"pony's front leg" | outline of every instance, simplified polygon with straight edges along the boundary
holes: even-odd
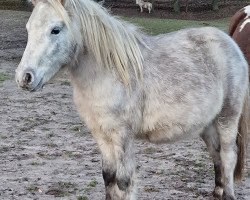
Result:
[[[102,137],[95,136],[96,139],[102,154],[102,170],[106,191],[106,200],[134,200],[136,191],[135,186],[135,167],[134,144],[132,134],[128,132],[123,130],[124,131],[115,131],[111,133],[105,133],[97,134]],[[106,137],[102,136],[106,135]]]
[[[143,12],[143,9],[141,5],[140,8],[141,12]]]
[[[127,131],[121,131],[120,134],[116,135],[115,139],[113,140],[114,146],[114,151],[116,159],[117,167],[116,177],[117,185],[119,190],[117,192],[121,194],[121,200],[135,200],[136,198],[136,192],[135,173],[135,169],[136,165],[135,160],[135,156],[134,151],[135,151],[133,134],[131,132]]]
[[[100,148],[102,155],[102,173],[104,181],[106,192],[106,200],[112,200],[116,198],[117,199],[115,192],[116,184],[116,162],[114,153],[114,149],[112,143],[105,141],[104,141],[100,147]]]

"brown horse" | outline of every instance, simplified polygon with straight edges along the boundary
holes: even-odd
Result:
[[[250,33],[250,5],[249,5],[237,11],[233,17],[231,18],[229,28],[229,32],[230,36],[234,39],[241,49],[245,56],[248,62],[249,65],[250,63],[250,41],[249,37]],[[250,73],[249,76],[250,78]]]

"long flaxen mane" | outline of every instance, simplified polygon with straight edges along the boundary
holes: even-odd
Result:
[[[74,38],[78,45],[86,47],[89,52],[91,50],[98,64],[109,69],[115,69],[118,73],[125,85],[130,85],[130,80],[129,67],[132,67],[135,73],[137,79],[142,77],[142,65],[143,59],[139,44],[144,45],[142,40],[140,31],[134,26],[112,16],[101,6],[91,0],[65,0],[63,6],[60,0],[47,0],[64,20],[66,25],[73,35]],[[76,23],[77,21],[82,28],[80,33],[73,30],[72,23]],[[71,21],[71,20],[77,17],[77,20]]]

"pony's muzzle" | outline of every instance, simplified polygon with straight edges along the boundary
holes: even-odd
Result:
[[[25,71],[17,76],[16,79],[16,80],[18,84],[21,88],[29,90],[33,88],[33,84],[35,75],[34,74],[33,72],[29,70],[30,71]]]

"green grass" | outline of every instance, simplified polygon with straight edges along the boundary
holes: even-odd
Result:
[[[141,27],[147,32],[150,34],[154,35],[164,33],[175,31],[179,30],[183,28],[194,27],[213,26],[225,31],[227,30],[229,18],[226,18],[218,20],[208,21],[201,21],[185,20],[167,19],[147,18],[131,17],[133,18],[125,17],[124,18],[125,20],[133,23],[136,24]]]
[[[96,180],[92,180],[88,185],[87,187],[93,187],[91,188],[96,187],[97,183],[97,181]]]
[[[1,72],[0,73],[0,83],[4,82],[4,81],[9,79],[10,77],[7,75]]]
[[[84,192],[88,192],[93,188],[95,188],[98,183],[96,180],[92,180],[86,187],[84,190]]]
[[[89,199],[85,196],[79,196],[78,195],[77,200],[87,200]]]
[[[29,192],[33,193],[38,191],[39,189],[36,185],[32,184],[30,185],[26,188]]]

